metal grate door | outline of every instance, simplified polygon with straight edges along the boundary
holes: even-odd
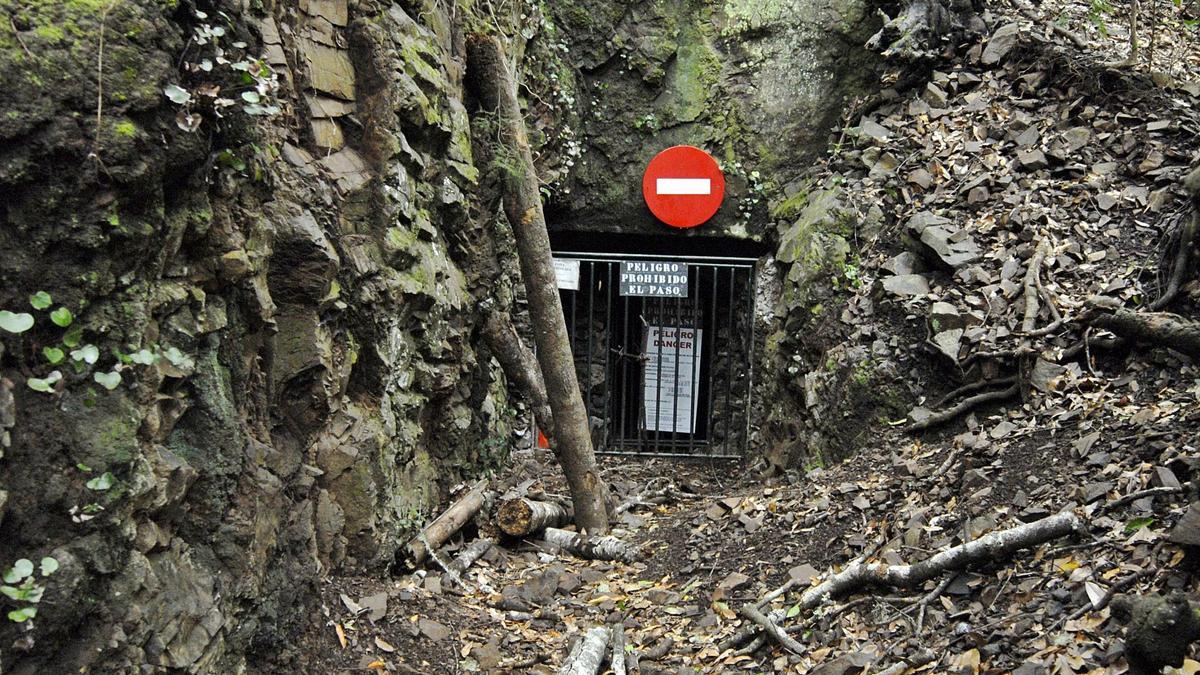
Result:
[[[560,291],[578,377],[589,416],[594,447],[598,453],[721,458],[743,458],[748,447],[753,374],[754,259],[555,252],[556,260],[570,267],[577,278]],[[629,294],[634,287],[622,288],[622,269],[657,267],[652,263],[676,263],[670,269],[686,268],[686,285],[677,283],[669,290],[683,297],[648,297]]]

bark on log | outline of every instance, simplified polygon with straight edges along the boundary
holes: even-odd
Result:
[[[468,492],[424,528],[417,536],[410,539],[406,546],[411,562],[415,565],[419,565],[428,557],[430,548],[436,549],[440,547],[481,509],[483,505],[487,481],[480,480]]]
[[[920,562],[909,565],[888,565],[880,563],[864,563],[850,566],[803,593],[798,603],[802,612],[812,610],[828,598],[875,585],[909,588],[922,584],[945,572],[964,569],[989,560],[1001,559],[1021,549],[1044,543],[1071,533],[1081,525],[1078,517],[1068,511],[1008,529],[990,533],[979,538],[942,551]]]
[[[612,675],[626,675],[627,671],[625,644],[625,634],[623,624],[618,623],[614,626],[612,640],[612,655],[610,659],[610,667],[612,671]]]
[[[493,546],[493,540],[486,538],[478,538],[460,552],[458,556],[451,562],[447,570],[452,578],[459,578],[480,558]]]
[[[636,548],[621,540],[611,536],[588,536],[552,527],[544,530],[543,537],[546,542],[581,558],[597,560],[613,560],[625,562],[633,562],[640,557]]]
[[[877,586],[909,588],[922,584],[945,572],[960,570],[991,560],[1001,560],[1021,549],[1041,544],[1066,535],[1080,527],[1080,520],[1073,513],[1065,512],[1005,530],[993,532],[977,539],[942,551],[918,563],[907,565],[888,565],[881,563],[854,562],[841,571],[827,577],[817,585],[804,592],[796,604],[801,612],[812,611],[830,598]],[[722,643],[722,650],[744,643],[760,633],[757,625],[741,630]],[[784,618],[787,609],[778,609],[765,616],[767,620],[776,624]],[[756,610],[764,603],[758,602],[748,606]]]
[[[561,675],[596,675],[602,666],[611,635],[611,630],[604,626],[598,626],[589,630],[570,653],[557,673]]]
[[[483,107],[497,113],[502,150],[510,155],[508,182],[503,197],[504,209],[513,230],[533,325],[537,355],[554,419],[556,443],[554,450],[569,484],[577,523],[591,533],[602,534],[608,530],[607,489],[598,472],[591,441],[588,420],[576,374],[557,285],[536,172],[517,94],[516,80],[510,71],[500,42],[494,37],[476,34],[468,39],[468,63],[471,82]]]
[[[507,379],[528,397],[538,425],[554,447],[554,420],[541,371],[534,356],[524,344],[509,316],[497,310],[490,310],[487,315],[482,328],[482,336],[499,363]]]
[[[1158,344],[1195,357],[1200,357],[1200,323],[1175,314],[1163,312],[1137,312],[1121,306],[1113,298],[1089,298],[1089,308],[1084,318],[1090,325],[1108,330],[1122,337]]]
[[[506,534],[519,537],[526,536],[539,532],[549,527],[560,527],[570,522],[571,518],[570,512],[562,506],[554,503],[531,500],[525,498],[504,501],[498,509],[496,519],[498,527]]]

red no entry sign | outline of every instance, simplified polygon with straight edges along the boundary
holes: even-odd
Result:
[[[645,200],[652,213],[668,225],[679,228],[691,228],[706,222],[717,212],[723,199],[725,183],[723,176],[716,162],[709,154],[698,148],[690,146],[675,146],[662,151],[648,164],[643,177],[643,192]]]

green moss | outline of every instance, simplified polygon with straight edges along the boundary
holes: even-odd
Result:
[[[56,25],[44,25],[36,28],[34,32],[37,36],[48,41],[57,42],[65,39],[65,34],[62,28]]]
[[[136,136],[138,130],[136,125],[132,121],[121,121],[114,125],[113,130],[117,135],[131,138]]]

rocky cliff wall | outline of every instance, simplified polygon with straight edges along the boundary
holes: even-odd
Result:
[[[573,148],[561,177],[551,185],[552,221],[560,229],[696,236],[729,236],[772,242],[774,235],[767,204],[826,148],[828,133],[850,102],[878,85],[879,60],[863,46],[878,24],[869,0],[648,0],[630,3],[572,0],[551,3],[551,10],[565,36],[562,47],[577,67],[572,74],[549,73],[560,81],[571,76],[567,89],[579,112],[571,127]],[[657,152],[676,144],[696,145],[713,153],[727,177],[726,201],[713,221],[685,234],[659,225],[642,203],[641,171]]]
[[[18,559],[54,558],[58,571],[35,578],[41,602],[5,600],[5,611],[34,606],[36,617],[0,622],[0,668],[5,672],[233,672],[264,667],[304,620],[319,576],[344,568],[388,569],[399,546],[456,484],[505,460],[514,412],[497,367],[476,337],[478,300],[512,303],[511,282],[495,255],[495,212],[481,190],[463,94],[462,32],[474,26],[520,35],[520,13],[490,14],[484,27],[470,10],[439,4],[341,1],[181,3],[172,0],[9,2],[14,30],[0,29],[0,287],[1,333],[0,567],[7,571]]]

